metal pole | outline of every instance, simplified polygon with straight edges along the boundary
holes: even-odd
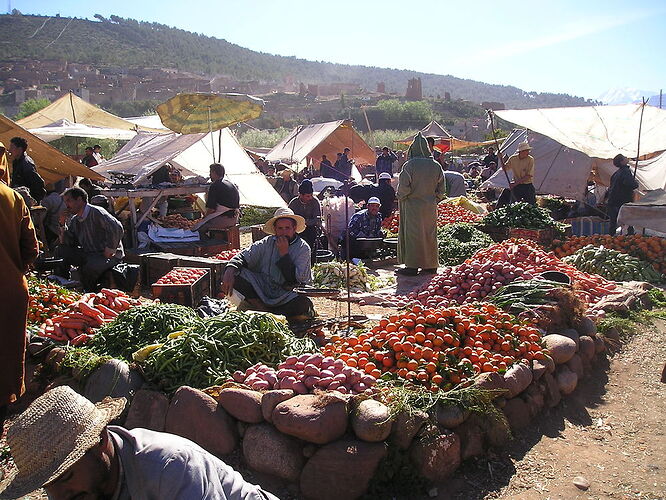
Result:
[[[491,127],[494,141],[497,152],[499,166],[505,174],[506,179],[508,184],[508,188],[510,192],[510,202],[515,201],[515,198],[509,177],[504,167],[504,162],[502,153],[499,146],[498,140],[495,129],[494,118],[494,112],[490,109],[486,109],[491,123]]]
[[[637,169],[640,155],[640,149],[641,131],[642,127],[643,115],[644,110],[647,103],[647,101],[643,96],[642,101],[641,112],[639,126],[638,137],[637,150],[633,177],[636,178]]]
[[[350,325],[351,321],[351,311],[350,288],[350,260],[351,262],[350,251],[349,226],[349,209],[348,205],[349,197],[348,195],[349,191],[349,178],[343,183],[343,187],[345,196],[345,237],[346,259],[346,280],[347,302],[347,336],[349,335],[351,327]]]

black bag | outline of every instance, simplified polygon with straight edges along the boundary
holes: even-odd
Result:
[[[138,283],[140,276],[140,265],[129,264],[125,263],[119,263],[111,269],[112,276],[115,287],[127,293],[131,293]]]

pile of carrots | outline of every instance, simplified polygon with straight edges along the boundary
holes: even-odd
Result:
[[[660,273],[666,274],[666,238],[662,238],[654,236],[632,235],[621,235],[617,236],[605,235],[591,235],[589,236],[580,236],[568,238],[565,240],[555,240],[553,243],[555,255],[560,258],[571,255],[581,248],[587,245],[601,246],[618,251],[648,262]]]
[[[41,324],[47,319],[63,311],[79,298],[79,294],[61,287],[51,282],[30,278],[29,281],[29,294],[28,323],[33,324]]]
[[[388,373],[397,379],[425,387],[434,392],[471,384],[474,376],[482,372],[503,372],[516,362],[528,363],[534,359],[542,359],[546,356],[539,331],[534,327],[497,308],[491,304],[479,304],[430,309],[415,304],[407,310],[383,319],[370,331],[357,336],[343,337],[335,335],[321,350],[324,355],[342,359],[349,366],[356,367],[378,379]]]
[[[37,332],[38,335],[60,342],[67,342],[74,346],[85,344],[92,338],[95,329],[111,321],[121,312],[139,304],[139,301],[128,296],[123,292],[118,290],[102,289],[98,294],[87,293],[72,303],[63,311],[56,315],[46,319]]]

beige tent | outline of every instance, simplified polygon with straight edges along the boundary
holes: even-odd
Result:
[[[345,147],[351,148],[350,158],[358,165],[375,164],[376,154],[366,143],[353,127],[351,121],[347,120],[336,121],[297,127],[293,130],[265,156],[268,162],[283,162],[291,165],[301,163],[304,159],[318,166],[322,155],[326,155],[331,162],[335,161],[337,153],[342,153]]]
[[[434,137],[437,148],[444,152],[474,146],[487,144],[491,142],[472,142],[456,138],[449,133],[442,125],[435,121],[432,121],[420,131],[424,137]],[[395,142],[399,144],[411,144],[416,136],[417,135],[413,135],[401,140]]]
[[[98,180],[104,180],[104,177],[72,159],[32,134],[4,116],[0,114],[0,139],[7,148],[11,139],[17,136],[25,138],[29,144],[27,153],[35,162],[38,172],[47,184],[55,182],[69,176],[78,176]]]
[[[105,111],[85,101],[70,91],[46,107],[16,122],[25,129],[35,129],[48,126],[65,118],[69,122],[91,126],[125,130],[140,130],[160,133],[165,131],[137,125]]]

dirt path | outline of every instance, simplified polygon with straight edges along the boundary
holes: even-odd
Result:
[[[567,400],[555,408],[544,412],[536,424],[522,432],[500,454],[465,464],[447,486],[439,488],[439,498],[473,499],[496,498],[516,500],[549,499],[666,499],[666,385],[659,382],[666,354],[666,322],[657,320],[654,327],[646,327],[618,352],[610,356],[607,362],[597,365],[593,376],[585,380]],[[578,476],[585,478],[590,484],[588,491],[579,490],[572,482]]]

